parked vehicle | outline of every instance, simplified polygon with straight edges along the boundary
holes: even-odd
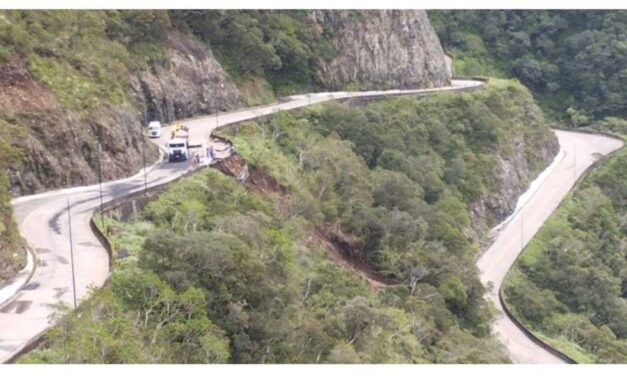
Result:
[[[174,138],[166,142],[168,153],[168,158],[169,162],[182,161],[187,161],[189,157],[188,150],[188,142],[186,139],[178,138]]]
[[[174,133],[174,137],[172,138],[178,138],[188,140],[189,138],[189,132],[187,128],[185,127],[181,127],[181,128],[177,130]]]
[[[149,136],[151,138],[159,138],[161,135],[161,123],[158,121],[151,121],[148,126]]]

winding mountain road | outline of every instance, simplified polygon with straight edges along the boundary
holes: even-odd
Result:
[[[34,273],[26,285],[22,286],[17,281],[0,290],[0,362],[7,362],[41,335],[53,324],[48,318],[55,310],[54,305],[62,301],[72,306],[74,300],[71,262],[69,221],[71,217],[71,231],[75,269],[76,299],[80,302],[89,292],[89,288],[102,286],[110,274],[108,254],[90,228],[90,219],[100,204],[98,185],[57,190],[19,198],[12,200],[15,218],[22,236],[36,254]],[[485,84],[481,81],[465,80],[454,80],[450,86],[431,89],[319,93],[288,97],[284,102],[237,111],[179,121],[190,128],[190,145],[201,145],[204,151],[211,133],[215,128],[272,114],[277,111],[290,110],[335,99],[405,95],[428,95],[436,92],[473,90]],[[160,185],[178,178],[190,169],[190,163],[158,163],[150,168],[144,176],[143,170],[132,177],[103,184],[103,201],[107,202],[143,190],[145,178],[149,187]],[[169,127],[163,127],[161,139],[152,140],[162,148],[170,132]],[[71,214],[68,218],[68,201]],[[31,272],[21,272],[22,277]]]
[[[76,299],[80,302],[89,292],[89,288],[102,286],[109,276],[109,261],[107,253],[91,230],[89,221],[100,204],[98,185],[58,190],[14,199],[12,203],[15,217],[21,233],[37,256],[31,264],[35,266],[32,276],[23,287],[17,282],[0,290],[0,363],[9,361],[40,336],[53,324],[49,319],[56,303],[63,302],[72,305],[74,300],[70,249],[70,235],[72,239],[75,269]],[[529,239],[557,206],[572,185],[572,178],[566,179],[568,172],[567,157],[563,165],[554,170],[540,189],[523,210],[515,216],[501,230],[495,243],[478,261],[484,283],[492,282],[497,292],[504,277],[520,250],[519,237],[515,229],[518,216],[524,211],[525,219],[525,236]],[[289,110],[334,99],[404,95],[428,95],[436,92],[473,90],[483,85],[482,81],[464,80],[453,80],[451,86],[432,89],[321,93],[293,96],[281,103],[222,114],[201,117],[179,122],[190,127],[190,143],[205,146],[211,133],[215,128],[271,114],[276,111]],[[103,183],[103,196],[105,202],[143,190],[145,178],[149,188],[177,179],[191,168],[189,163],[158,163],[146,170],[126,179]],[[594,153],[606,153],[619,146],[617,141],[604,137],[557,131],[561,147],[567,151],[574,144],[577,155],[577,174],[581,173],[592,163]],[[548,352],[536,344],[525,342],[523,332],[503,316],[495,325],[496,330],[510,351],[515,361],[530,362],[550,362],[555,360],[547,356]],[[154,141],[162,147],[169,133],[169,127],[163,127],[163,138]],[[71,216],[71,233],[69,228],[68,203]],[[500,307],[498,300],[491,293],[490,297]]]
[[[501,341],[509,351],[511,360],[517,363],[564,363],[562,359],[545,350],[532,340],[507,317],[498,296],[503,280],[519,254],[558,206],[578,179],[601,155],[605,155],[621,147],[623,142],[610,137],[576,132],[555,131],[563,157],[558,159],[555,166],[551,166],[551,170],[528,200],[501,228],[493,244],[478,260],[477,264],[480,272],[480,277],[484,285],[493,287],[488,294],[489,299],[493,301],[500,313],[493,327]]]

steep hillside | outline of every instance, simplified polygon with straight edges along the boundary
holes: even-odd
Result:
[[[447,85],[450,80],[440,43],[430,24],[425,12],[418,10],[397,11],[393,10],[368,11],[352,10],[313,11],[244,10],[203,12],[191,11],[171,11],[171,18],[177,27],[190,30],[202,40],[207,41],[218,58],[241,87],[246,88],[256,78],[267,82],[279,95],[318,88],[323,90],[383,88],[428,87]]]
[[[449,79],[440,68],[441,50],[424,12],[357,12],[327,12],[324,20],[316,20],[312,11],[162,11],[140,10],[116,11],[54,11],[0,10],[0,132],[7,147],[11,146],[1,173],[8,175],[8,184],[0,184],[0,215],[6,223],[1,233],[5,235],[12,224],[8,194],[29,194],[55,188],[96,183],[100,166],[104,180],[130,175],[141,167],[145,156],[149,164],[156,160],[157,148],[142,139],[143,128],[151,119],[165,122],[274,100],[275,94],[314,88],[329,89],[352,84],[362,87],[430,87],[447,83]],[[23,255],[7,241],[0,245],[0,272],[4,278],[23,263]],[[410,27],[401,39],[392,28],[400,22]],[[349,42],[345,37],[347,30],[367,38]],[[347,76],[327,75],[328,69],[353,73]],[[375,57],[355,65],[365,55]],[[376,43],[386,46],[384,51],[378,51]],[[390,56],[402,56],[400,60],[390,60]],[[370,22],[382,26],[371,29]],[[325,18],[335,20],[331,26]]]
[[[297,84],[312,74],[320,87],[328,90],[351,84],[363,88],[386,87],[427,87],[443,85],[449,82],[440,46],[424,12],[345,12],[301,13],[214,11],[181,13],[173,12],[174,25],[166,11],[3,11],[0,15],[0,40],[4,43],[0,55],[0,117],[27,130],[28,136],[14,143],[25,151],[26,161],[10,166],[10,179],[13,192],[30,193],[48,188],[96,182],[97,150],[102,147],[102,171],[106,179],[128,175],[142,164],[142,124],[155,119],[167,122],[199,114],[231,109],[245,104],[245,99],[207,47],[215,45],[218,55],[227,65],[257,63],[261,66],[236,65],[237,78],[241,80],[291,78]],[[294,60],[292,44],[305,54],[301,60]],[[313,53],[317,47],[335,52],[327,57]],[[263,28],[240,29],[240,23],[257,25],[262,21]],[[147,147],[148,161],[155,160],[156,149]],[[311,21],[302,31],[297,21],[303,17]],[[215,22],[223,34],[210,33]],[[255,51],[264,47],[267,55],[257,57]],[[393,32],[401,26],[401,35]]]
[[[9,172],[11,190],[17,193],[31,193],[50,188],[93,183],[97,181],[98,158],[101,162],[103,178],[110,179],[122,177],[138,170],[143,160],[142,124],[154,119],[168,121],[221,108],[233,108],[241,103],[238,93],[214,59],[209,57],[205,46],[180,35],[170,27],[167,13],[147,11],[2,11],[0,19],[0,37],[4,42],[3,53],[0,57],[0,118],[25,130],[26,137],[8,140],[23,151],[24,160],[10,165]],[[155,161],[157,150],[148,142],[145,152],[148,162]],[[206,87],[220,87],[220,83],[225,86],[218,97]]]
[[[376,88],[383,89],[445,86],[451,81],[440,42],[430,24],[425,11],[417,10],[379,10],[377,11],[314,11],[311,16],[329,38],[328,42],[331,48],[337,51],[336,55],[326,60],[322,59],[317,63],[318,68],[316,74],[318,80],[322,86],[333,89],[341,89],[349,85],[354,89],[363,89]]]
[[[99,147],[104,152],[100,159],[105,179],[124,176],[138,169],[142,161],[142,124],[155,119],[167,122],[191,116],[236,108],[247,101],[222,67],[219,60],[229,69],[244,92],[252,96],[250,82],[256,82],[262,91],[268,88],[262,83],[269,80],[277,90],[313,79],[313,85],[327,90],[352,85],[359,88],[428,87],[444,85],[449,82],[440,46],[424,12],[364,12],[192,11],[2,11],[0,15],[0,40],[3,44],[0,54],[0,117],[8,123],[17,125],[27,131],[27,137],[9,141],[25,151],[25,161],[10,165],[11,190],[17,193],[32,193],[48,188],[95,182]],[[149,146],[146,151],[149,161],[155,160],[156,150]]]
[[[419,183],[424,191],[427,202],[436,202],[445,192],[443,186],[448,184],[457,196],[469,206],[475,220],[476,234],[483,234],[513,211],[517,198],[527,187],[530,177],[534,177],[557,152],[558,144],[544,120],[541,112],[526,88],[516,82],[491,79],[487,87],[480,92],[469,94],[442,94],[412,102],[407,98],[367,104],[364,112],[346,109],[328,110],[321,116],[329,126],[319,128],[324,135],[336,133],[351,142],[352,147],[372,169],[383,168],[401,172]]]
[[[553,158],[556,142],[526,89],[514,82],[498,81],[475,93],[386,99],[355,107],[337,102],[278,115],[267,121],[250,122],[219,132],[234,141],[239,154],[217,165],[218,171],[205,171],[179,182],[147,206],[131,223],[108,222],[119,250],[111,284],[93,296],[88,303],[47,335],[43,347],[26,358],[25,362],[185,362],[284,363],[506,363],[506,354],[490,332],[492,315],[474,265],[481,228],[500,219],[512,209],[503,203]],[[197,319],[186,323],[177,314],[167,321],[166,300]],[[127,345],[142,351],[120,352]],[[499,197],[490,206],[488,197]],[[113,336],[113,328],[125,328]],[[244,171],[245,181],[236,180]],[[93,338],[108,338],[106,343]]]
[[[407,256],[392,255],[396,252],[406,252],[391,246],[404,237],[394,231],[395,210],[410,211],[414,217],[423,217],[414,226],[421,234],[408,235],[407,244],[426,238],[446,237],[446,245],[457,252],[477,253],[477,245],[491,227],[497,224],[513,211],[517,198],[526,188],[531,179],[549,163],[557,153],[558,144],[527,89],[515,82],[492,80],[483,91],[465,94],[438,94],[424,99],[398,98],[368,103],[364,108],[333,104],[302,111],[294,118],[288,115],[270,123],[264,134],[272,134],[282,152],[298,160],[298,166],[314,174],[312,191],[322,209],[322,215],[341,218],[342,227],[363,240],[366,258],[379,271],[401,270],[400,265]],[[280,167],[281,156],[277,156],[253,137],[244,138],[235,132],[237,148],[252,161],[265,161],[264,166],[284,185],[289,186],[284,175],[290,169]],[[334,141],[341,138],[359,158],[343,160]],[[359,199],[372,194],[376,209],[352,206],[353,194]],[[316,136],[295,130],[308,124],[328,141],[316,143]],[[334,172],[320,175],[316,171],[328,165]],[[448,214],[440,216],[428,207],[437,208]],[[406,201],[416,200],[416,195],[422,204],[415,206]],[[310,200],[301,198],[298,205],[304,205]],[[356,168],[363,163],[368,169]],[[328,155],[324,150],[335,150]],[[432,222],[425,227],[423,221]]]
[[[143,105],[145,120],[157,119],[168,123],[179,119],[191,117],[198,114],[214,113],[218,111],[224,111],[245,105],[245,99],[218,62],[203,43],[187,35],[174,31],[169,31],[161,41],[165,54],[165,61],[151,64],[149,68],[136,72],[130,77],[130,81],[133,93]]]
[[[4,124],[0,119],[0,288],[11,277],[24,267],[26,263],[26,254],[22,240],[13,217],[13,211],[10,203],[9,186],[8,178],[4,172],[13,163],[23,157],[18,149],[6,141],[9,139],[9,134],[13,133],[12,137],[20,137],[21,130],[17,127]]]

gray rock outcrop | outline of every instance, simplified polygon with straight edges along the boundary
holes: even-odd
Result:
[[[354,89],[380,89],[425,88],[448,85],[451,79],[441,44],[428,19],[426,12],[422,10],[366,10],[362,11],[344,10],[316,10],[311,13],[310,17],[319,24],[336,53],[332,58],[320,58],[318,63],[317,80],[327,89],[341,89],[349,85]]]
[[[158,120],[162,122],[168,122],[201,114],[206,114],[233,109],[244,104],[241,94],[216,59],[208,54],[208,49],[203,45],[187,36],[174,32],[167,35],[164,45],[166,49],[167,61],[162,64],[152,64],[150,69],[141,71],[131,77],[131,86],[140,102],[144,104],[145,121]]]

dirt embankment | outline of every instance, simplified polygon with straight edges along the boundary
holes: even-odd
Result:
[[[397,284],[395,280],[382,276],[370,268],[361,258],[363,254],[363,247],[361,242],[341,232],[337,227],[326,222],[310,229],[307,241],[311,244],[320,245],[327,249],[329,258],[339,265],[360,275],[372,286],[376,288]],[[278,197],[287,198],[290,192],[262,168],[249,168],[244,159],[239,154],[233,154],[232,156],[216,163],[211,166],[226,175],[243,180],[244,185],[248,191],[257,193],[270,199]],[[283,215],[289,211],[283,206],[287,200],[272,200]]]
[[[58,109],[59,105],[53,95],[40,83],[32,79],[25,62],[19,55],[13,54],[7,61],[0,65],[0,108],[7,110],[11,115],[17,113],[27,111],[46,111]]]
[[[103,180],[109,180],[127,176],[138,170],[142,163],[142,131],[137,111],[127,104],[113,105],[103,104],[92,109],[86,114],[63,105],[59,98],[43,84],[33,77],[24,58],[15,54],[0,65],[0,126],[15,126],[21,131],[8,134],[7,141],[19,148],[22,155],[13,159],[8,168],[11,191],[18,194],[29,194],[53,188],[90,184],[98,181],[98,168],[100,164]],[[147,161],[157,160],[158,150],[147,143],[145,150]]]
[[[328,251],[329,258],[339,265],[352,271],[358,274],[362,277],[372,286],[376,288],[398,284],[398,281],[381,275],[373,270],[360,258],[363,253],[361,243],[358,241],[341,232],[336,228],[329,224],[324,224],[311,229],[308,240],[312,243],[324,246]]]
[[[246,164],[243,158],[237,153],[233,153],[230,157],[223,159],[210,166],[228,176],[234,177],[238,177],[242,173],[245,168]]]

